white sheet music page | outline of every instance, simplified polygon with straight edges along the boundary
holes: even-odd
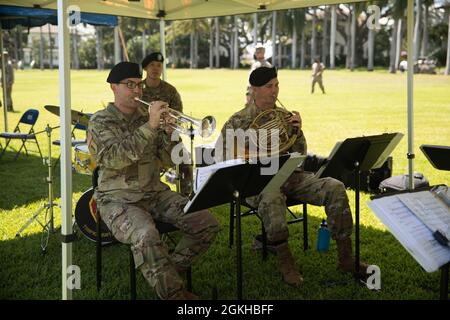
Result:
[[[450,261],[450,248],[439,244],[434,238],[431,230],[419,219],[415,215],[400,199],[397,195],[392,195],[373,200],[367,204],[369,207],[402,245],[423,268],[426,272],[432,272],[436,271],[443,265]]]
[[[423,191],[421,192],[407,193],[398,195],[399,199],[430,229],[433,231],[439,231],[448,239],[450,239],[450,209],[439,199],[434,196],[431,191]]]
[[[196,168],[195,174],[194,193],[198,193],[196,192],[201,189],[201,187],[208,179],[211,175],[219,169],[221,168],[233,166],[245,163],[245,159],[230,159],[232,160],[228,160],[207,166],[203,167]]]

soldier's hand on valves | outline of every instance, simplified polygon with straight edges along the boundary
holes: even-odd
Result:
[[[148,109],[149,115],[149,126],[154,129],[158,129],[160,125],[160,120],[163,113],[167,112],[167,103],[162,101],[156,101],[152,103],[151,104]]]
[[[167,113],[166,112],[163,116],[164,120],[164,130],[166,133],[166,134],[170,136],[173,133],[174,129],[174,124],[176,123],[176,119],[171,116]]]
[[[293,114],[288,120],[292,125],[300,130],[302,125],[302,120],[300,116],[299,112],[295,111],[292,111]]]

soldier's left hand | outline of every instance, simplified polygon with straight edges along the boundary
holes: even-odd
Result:
[[[300,116],[299,112],[295,111],[292,111],[293,115],[288,119],[288,122],[292,124],[292,125],[300,130],[302,125],[302,120]]]
[[[164,131],[170,136],[173,132],[174,131],[173,124],[174,124],[176,123],[176,119],[170,116],[166,113],[162,116],[164,116]]]

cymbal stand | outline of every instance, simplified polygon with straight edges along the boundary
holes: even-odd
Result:
[[[41,241],[41,246],[42,252],[45,252],[48,244],[49,236],[50,232],[54,233],[54,220],[53,207],[59,206],[53,202],[53,171],[51,153],[51,131],[54,129],[59,128],[59,126],[52,128],[47,124],[45,131],[48,137],[48,155],[47,159],[44,159],[44,165],[46,165],[48,169],[48,175],[45,179],[48,185],[48,202],[38,209],[33,215],[20,229],[17,233],[15,237],[20,237],[21,233],[34,221],[36,221],[42,226],[43,230]],[[44,221],[43,223],[38,220],[38,216],[45,210]],[[40,133],[44,131],[38,132]]]

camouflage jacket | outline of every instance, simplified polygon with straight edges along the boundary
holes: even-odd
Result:
[[[142,100],[149,102],[160,100],[168,103],[170,108],[174,109],[181,112],[183,111],[183,107],[180,95],[177,91],[175,87],[165,81],[161,80],[160,84],[157,88],[148,87],[145,83],[143,90]],[[145,110],[147,109],[145,106]]]
[[[90,137],[89,148],[91,154],[99,167],[99,174],[98,187],[96,191],[96,198],[100,200],[119,201],[131,203],[141,200],[147,192],[160,191],[170,188],[160,181],[160,171],[162,167],[173,166],[170,155],[172,149],[177,143],[170,141],[170,137],[160,130],[151,129],[148,124],[148,113],[138,109],[130,119],[120,112],[114,104],[110,103],[106,109],[97,112],[91,117],[88,128]]]
[[[227,145],[226,140],[227,136],[226,133],[227,129],[232,129],[234,130],[239,129],[248,130],[253,121],[262,111],[258,109],[254,103],[250,103],[243,109],[239,111],[232,115],[230,119],[225,123],[221,131],[221,135],[222,139],[219,138],[216,145],[216,151],[223,147],[223,159],[218,158],[220,160],[229,159],[235,156],[235,150],[227,150]],[[303,155],[307,155],[307,143],[304,135],[302,130],[300,130],[294,143],[288,151],[289,152],[298,152]],[[288,125],[288,134],[290,138],[293,133],[293,127]],[[276,106],[275,108],[285,110]]]

